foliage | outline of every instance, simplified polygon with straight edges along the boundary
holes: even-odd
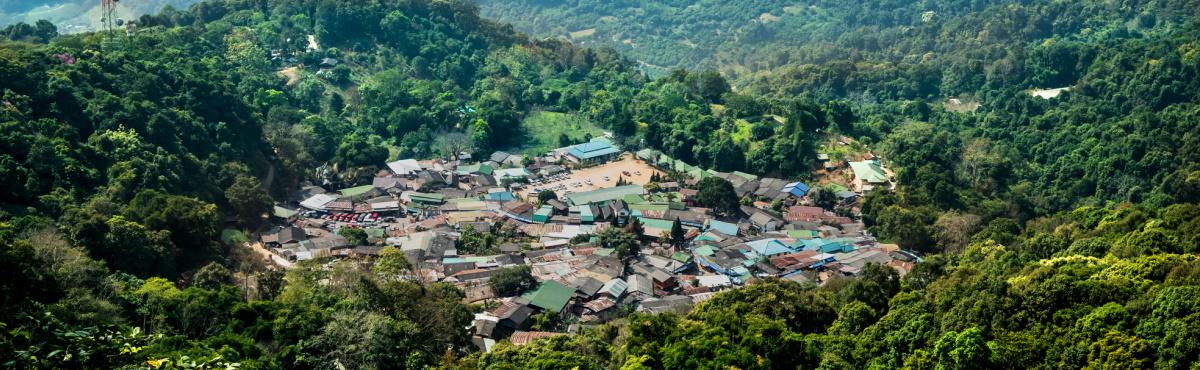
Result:
[[[739,203],[738,198],[731,183],[727,180],[715,177],[711,177],[700,180],[697,184],[697,190],[696,200],[699,205],[713,209],[715,212],[726,215],[731,215],[738,211],[739,207]]]
[[[501,269],[495,272],[488,281],[488,283],[497,296],[506,297],[519,295],[537,284],[537,280],[532,276],[530,267],[526,265],[521,265]]]

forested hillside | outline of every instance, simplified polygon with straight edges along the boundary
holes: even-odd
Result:
[[[537,36],[567,38],[584,45],[611,47],[654,67],[650,69],[661,74],[674,68],[714,69],[739,82],[749,82],[758,75],[775,70],[815,68],[835,62],[875,70],[892,63],[938,69],[949,62],[971,62],[949,73],[965,80],[999,67],[1004,74],[1004,62],[996,63],[1014,49],[1048,40],[1093,40],[1112,36],[1125,37],[1175,28],[1194,15],[1200,4],[1190,1],[1078,2],[1033,1],[874,1],[870,2],[758,0],[754,1],[597,1],[479,0],[484,15],[515,24],[520,30]],[[1056,84],[1056,75],[1037,83]]]
[[[186,11],[173,11],[138,18],[141,28],[135,35],[104,43],[105,34],[53,35],[49,45],[7,41],[0,45],[0,80],[4,80],[0,109],[0,170],[3,180],[0,222],[5,320],[0,346],[6,366],[25,368],[110,368],[147,365],[146,359],[167,367],[237,363],[250,368],[317,368],[333,366],[333,357],[350,368],[434,365],[440,356],[467,350],[463,328],[470,316],[455,287],[410,282],[348,264],[331,272],[317,265],[288,274],[267,270],[244,249],[221,241],[223,226],[254,230],[272,203],[268,189],[279,199],[305,179],[339,186],[369,176],[391,156],[458,155],[461,151],[486,153],[502,143],[532,105],[577,109],[598,88],[638,83],[643,78],[616,54],[580,49],[561,42],[530,42],[500,25],[480,19],[472,6],[455,2],[381,2],[289,1],[271,5],[255,1],[204,2]],[[314,48],[306,41],[310,33],[321,46]],[[328,277],[345,283],[317,285]],[[338,64],[318,71],[320,63]]]
[[[59,35],[49,22],[7,29],[0,47],[0,311],[0,363],[15,368],[446,368],[1004,368],[1194,368],[1200,357],[1200,97],[1200,34],[1195,1],[1115,2],[699,2],[481,2],[485,13],[554,35],[597,27],[583,44],[616,48],[585,49],[562,40],[531,40],[464,1],[224,0],[138,17],[139,32],[115,41],[97,33]],[[859,279],[839,279],[818,287],[768,279],[719,295],[685,315],[636,315],[569,335],[478,353],[466,330],[476,310],[452,284],[416,281],[403,253],[386,253],[370,267],[351,262],[305,263],[285,273],[269,269],[222,231],[258,229],[271,205],[306,182],[339,188],[369,181],[387,159],[480,156],[516,144],[524,118],[541,110],[577,115],[609,131],[628,149],[652,148],[701,167],[819,183],[817,153],[842,160],[873,152],[896,171],[897,190],[877,190],[861,202],[862,219],[880,239],[929,255],[906,276],[875,264]],[[686,68],[650,80],[635,61]],[[1052,100],[1029,95],[1030,87],[1069,87]],[[943,104],[949,96],[980,105],[972,110]]]

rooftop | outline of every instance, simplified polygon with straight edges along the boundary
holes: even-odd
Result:
[[[593,141],[591,142],[585,143],[573,146],[568,150],[568,154],[582,160],[600,157],[619,153],[619,150],[608,143],[601,141]]]
[[[541,283],[536,290],[523,294],[522,298],[529,300],[531,305],[553,312],[558,312],[562,310],[574,293],[575,289],[552,280]]]
[[[863,180],[869,183],[883,183],[888,181],[886,176],[878,160],[869,160],[867,161],[849,162],[855,177]]]

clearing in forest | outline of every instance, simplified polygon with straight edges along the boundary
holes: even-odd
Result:
[[[605,132],[583,116],[572,114],[553,112],[540,111],[532,113],[522,121],[520,136],[509,141],[510,146],[504,150],[515,154],[540,155],[560,147],[560,137],[564,134],[574,142],[583,142],[586,134],[591,134],[591,137],[601,137]]]

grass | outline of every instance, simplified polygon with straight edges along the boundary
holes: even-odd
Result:
[[[575,141],[582,141],[586,133],[590,133],[592,137],[601,137],[605,132],[581,115],[541,111],[531,113],[522,123],[520,137],[510,140],[511,145],[504,149],[509,152],[527,155],[540,155],[559,147],[559,136],[565,134]]]

